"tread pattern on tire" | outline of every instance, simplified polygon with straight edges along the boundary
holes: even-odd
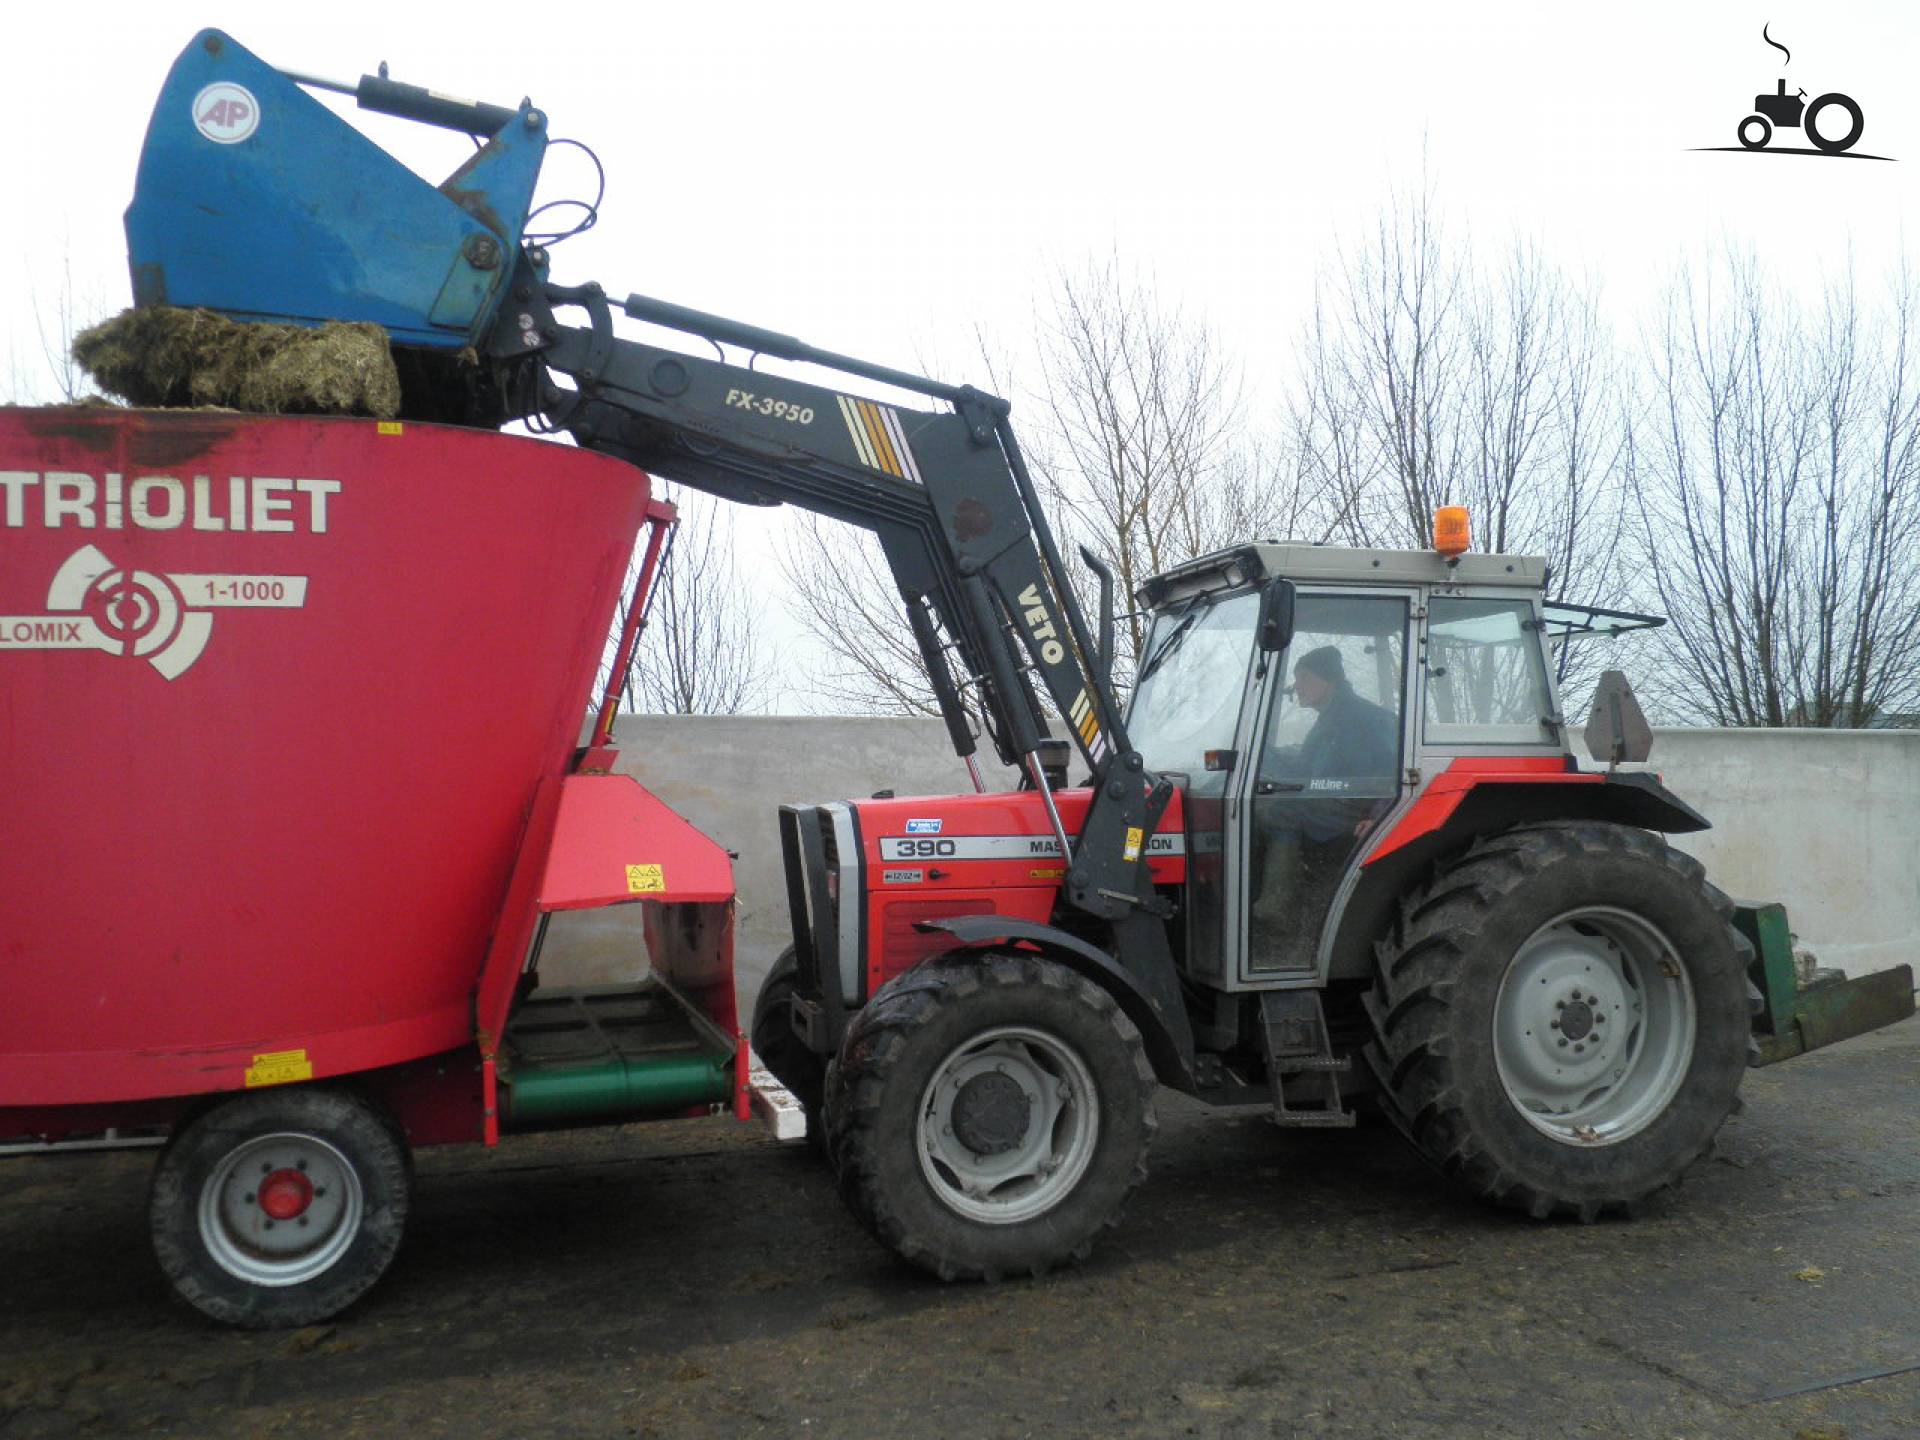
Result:
[[[1606,1212],[1623,1213],[1656,1193],[1680,1184],[1688,1168],[1712,1153],[1712,1137],[1652,1181],[1603,1200],[1567,1200],[1507,1173],[1475,1135],[1465,1115],[1445,1021],[1456,983],[1482,918],[1506,897],[1554,863],[1631,851],[1672,871],[1696,889],[1726,926],[1744,978],[1749,1013],[1758,1014],[1764,1000],[1748,977],[1753,945],[1731,925],[1733,902],[1706,879],[1703,865],[1649,832],[1595,820],[1520,825],[1481,839],[1404,898],[1389,934],[1375,944],[1376,981],[1364,999],[1374,1035],[1364,1054],[1380,1085],[1381,1109],[1422,1157],[1482,1198],[1540,1219],[1564,1216],[1590,1223]],[[1757,1040],[1746,1037],[1748,1063],[1758,1060]]]
[[[884,1245],[943,1280],[998,1280],[1002,1273],[993,1267],[954,1263],[891,1204],[877,1174],[882,1101],[914,1037],[948,1008],[991,987],[1044,986],[1063,991],[1101,1017],[1129,1052],[1131,1077],[1144,1113],[1144,1139],[1118,1202],[1100,1222],[1102,1231],[1121,1222],[1124,1202],[1147,1177],[1147,1153],[1158,1124],[1153,1102],[1158,1083],[1138,1031],[1106,990],[1059,964],[1028,953],[995,953],[986,956],[930,962],[892,980],[857,1014],[827,1075],[826,1131],[829,1153],[843,1199],[863,1225]],[[1089,1237],[1052,1262],[1034,1263],[1021,1268],[1037,1278],[1053,1264],[1086,1260],[1095,1242]]]

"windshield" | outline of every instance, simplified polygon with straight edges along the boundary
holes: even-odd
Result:
[[[1207,597],[1191,608],[1180,606],[1157,614],[1143,653],[1153,663],[1135,687],[1127,722],[1129,738],[1151,770],[1185,773],[1195,789],[1224,785],[1226,774],[1204,770],[1204,751],[1232,747],[1247,672],[1253,653],[1253,633],[1258,611],[1258,593],[1247,591],[1217,599]]]

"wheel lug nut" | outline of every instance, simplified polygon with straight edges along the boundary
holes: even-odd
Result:
[[[267,1230],[273,1229],[275,1222],[271,1220],[266,1220],[264,1224],[263,1228]]]
[[[1556,1010],[1564,1010],[1568,1002],[1564,999],[1555,1000],[1555,1006]]]
[[[1568,1039],[1563,1036],[1557,1041],[1557,1045],[1562,1048],[1566,1047],[1569,1043]]]
[[[1548,1022],[1550,1028],[1556,1030],[1560,1029],[1560,1019],[1556,1017]]]
[[[254,1193],[247,1193],[244,1198],[244,1203],[251,1205],[257,1202]]]
[[[304,1172],[308,1169],[308,1162],[304,1159],[300,1159],[296,1161],[296,1167],[299,1171]]]
[[[260,1167],[260,1170],[263,1175],[271,1173],[272,1167],[270,1162],[263,1162]]]
[[[309,1223],[309,1217],[302,1215],[297,1219],[297,1224],[302,1227],[306,1227]]]
[[[326,1191],[325,1187],[315,1187],[313,1192],[314,1198],[318,1199],[326,1197]]]

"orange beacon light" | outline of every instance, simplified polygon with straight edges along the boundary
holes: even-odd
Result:
[[[1469,513],[1465,506],[1441,506],[1436,509],[1434,516],[1433,548],[1451,562],[1469,549],[1471,543]]]

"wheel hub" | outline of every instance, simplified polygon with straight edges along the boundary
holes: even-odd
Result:
[[[1566,1002],[1560,1013],[1558,1027],[1563,1037],[1573,1041],[1581,1041],[1593,1030],[1596,1013],[1589,1002],[1576,994]]]
[[[301,1170],[283,1167],[273,1172],[262,1181],[257,1192],[257,1203],[269,1218],[278,1221],[293,1220],[308,1210],[314,1200],[314,1186]]]
[[[953,1103],[952,1122],[955,1136],[967,1149],[981,1156],[994,1156],[1017,1148],[1027,1133],[1034,1105],[1018,1083],[1000,1070],[975,1076],[962,1086]]]
[[[1593,907],[1571,913],[1544,927],[1516,952],[1495,1003],[1494,1036],[1498,1069],[1510,1101],[1538,1128],[1568,1144],[1611,1143],[1638,1131],[1662,1113],[1683,1080],[1692,1047],[1695,1012],[1691,985],[1665,936],[1637,916],[1611,908]]]

